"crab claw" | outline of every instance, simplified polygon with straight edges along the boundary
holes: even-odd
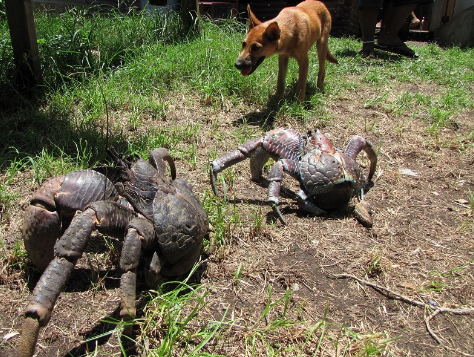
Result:
[[[354,209],[354,215],[357,220],[364,226],[368,228],[371,228],[373,224],[372,215],[372,211],[370,206],[368,202],[364,200],[361,200],[361,201],[357,203]]]

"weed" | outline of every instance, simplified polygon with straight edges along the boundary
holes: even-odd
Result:
[[[192,322],[196,319],[197,314],[206,306],[206,302],[207,290],[201,285],[191,285],[188,281],[197,268],[197,265],[184,281],[170,281],[161,285],[159,291],[149,293],[151,299],[147,305],[144,312],[145,318],[141,319],[139,322],[143,336],[153,335],[160,342],[158,346],[153,345],[147,346],[145,350],[152,349],[154,355],[167,356],[175,355],[176,351],[181,350],[183,355],[191,355],[196,353],[205,346],[208,341],[213,337],[220,327],[220,323],[211,323],[197,330]]]
[[[441,273],[436,271],[431,271],[428,276],[429,280],[426,282],[424,282],[420,288],[420,291],[425,292],[440,292],[444,290],[449,287],[445,282]]]
[[[383,273],[384,269],[381,263],[383,257],[381,251],[380,253],[377,249],[373,249],[370,253],[367,265],[368,266],[365,273],[366,275],[367,276],[372,278],[378,276]]]
[[[27,254],[25,250],[21,241],[17,242],[16,242],[13,248],[9,253],[6,258],[7,262],[7,266],[11,269],[15,269],[22,270],[25,268],[25,264],[27,256]]]
[[[242,263],[239,263],[239,265],[235,273],[234,274],[236,281],[236,285],[240,284],[242,278],[243,270]]]
[[[240,222],[240,216],[235,205],[229,206],[226,201],[215,196],[208,191],[206,191],[202,202],[204,208],[208,215],[210,224],[213,228],[212,237],[210,244],[212,249],[216,249],[218,251],[229,243],[232,236],[236,228]]]
[[[254,223],[252,228],[251,229],[251,236],[254,237],[258,237],[262,232],[264,223],[265,215],[262,210],[262,209],[261,205],[260,207],[259,205],[257,209],[250,208],[252,212],[252,214],[250,215],[253,222]]]
[[[468,195],[469,209],[471,213],[471,215],[474,211],[474,194],[469,188],[468,190]]]

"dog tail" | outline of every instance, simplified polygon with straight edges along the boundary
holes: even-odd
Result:
[[[331,63],[338,64],[338,61],[335,56],[332,55],[329,51],[329,50],[327,51],[326,60]]]

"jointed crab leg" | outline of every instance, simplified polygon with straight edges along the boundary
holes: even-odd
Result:
[[[362,137],[357,135],[352,138],[348,144],[346,148],[345,153],[355,160],[360,151],[364,151],[367,155],[370,161],[370,166],[369,173],[367,177],[367,181],[370,182],[375,172],[377,163],[377,155],[373,147],[372,143],[368,140]]]
[[[270,182],[268,189],[268,200],[271,204],[273,210],[275,214],[280,220],[282,224],[286,225],[286,222],[283,217],[280,211],[278,206],[280,194],[281,187],[281,183],[283,179],[283,165],[281,161],[277,161],[272,167],[271,171],[270,171],[268,179]]]
[[[221,197],[217,185],[217,173],[218,173],[231,166],[248,158],[240,151],[236,150],[211,162],[210,165],[210,180],[212,188],[214,193],[217,197]],[[224,191],[224,197],[228,193]]]
[[[283,173],[286,172],[295,178],[299,171],[299,167],[297,162],[291,160],[285,159],[281,159],[274,164],[268,176],[268,179],[270,182],[268,189],[268,200],[271,204],[273,210],[276,216],[278,217],[282,224],[286,225],[286,222],[281,213],[278,206],[281,188],[281,183],[283,179]]]
[[[261,171],[264,165],[270,157],[270,155],[260,148],[263,142],[264,138],[256,138],[245,143],[239,146],[238,149],[220,157],[211,162],[210,175],[210,179],[214,194],[219,197],[220,197],[217,185],[217,173],[221,172],[227,168],[240,162],[250,157],[251,157],[251,176],[252,180],[257,181],[260,179]]]
[[[25,313],[27,320],[23,326],[22,336],[18,348],[18,357],[32,356],[40,327],[46,326],[51,317],[51,314],[57,299],[78,259],[82,256],[85,246],[93,230],[98,229],[102,232],[112,233],[118,231],[123,232],[130,220],[135,216],[135,212],[125,209],[114,202],[98,201],[74,218],[71,223],[55,246],[56,257],[47,267],[33,291],[33,295]],[[36,319],[37,323],[29,320]],[[117,212],[111,216],[110,212]],[[107,217],[113,217],[110,221]]]
[[[120,263],[120,267],[124,272],[121,278],[121,295],[122,293],[120,316],[125,322],[136,318],[136,293],[137,269],[140,259],[142,248],[150,248],[154,240],[154,228],[150,221],[138,218],[134,218],[130,223],[124,241]],[[126,325],[124,332],[127,336],[131,334],[132,325]]]

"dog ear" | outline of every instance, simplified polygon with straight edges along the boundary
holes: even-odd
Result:
[[[281,31],[279,27],[277,22],[276,21],[269,24],[265,31],[265,35],[270,42],[274,42],[280,39],[280,33]]]
[[[257,18],[253,12],[251,11],[250,4],[248,4],[247,9],[249,18],[248,19],[248,28],[249,30],[258,25],[261,24],[261,21],[257,19]]]

